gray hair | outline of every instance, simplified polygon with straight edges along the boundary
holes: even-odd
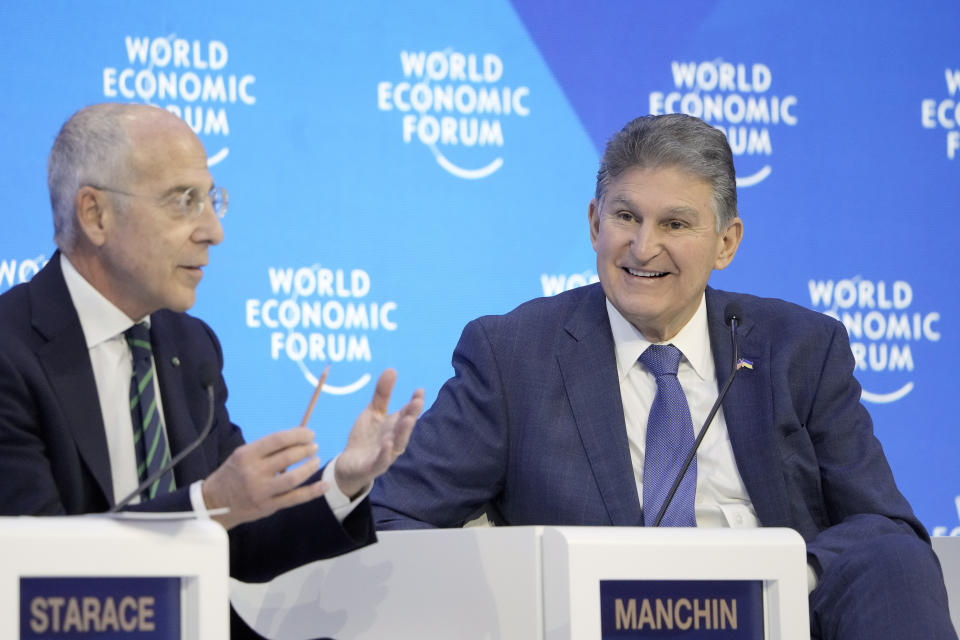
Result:
[[[656,169],[670,167],[682,169],[709,182],[713,188],[714,206],[718,232],[722,232],[738,215],[735,175],[732,152],[723,132],[697,118],[683,114],[667,114],[667,115],[639,117],[626,124],[607,144],[597,173],[596,198],[599,202],[611,180],[624,171],[633,167]]]
[[[76,247],[77,238],[75,199],[78,190],[85,185],[109,187],[118,178],[126,175],[130,141],[121,118],[130,112],[130,105],[107,103],[87,107],[77,112],[64,124],[56,138],[49,156],[48,167],[48,184],[54,221],[54,240],[60,249],[67,252]]]

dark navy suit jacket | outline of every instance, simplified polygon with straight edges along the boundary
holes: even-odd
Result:
[[[0,295],[0,515],[61,515],[103,512],[124,496],[114,496],[105,432],[93,372],[80,323],[63,278],[58,254],[29,282]],[[375,539],[368,504],[360,505],[340,526],[323,499],[278,512],[269,518],[235,527],[230,533],[231,575],[244,581],[264,581],[304,563],[353,549]],[[151,336],[171,452],[175,455],[198,436],[208,415],[208,394],[200,383],[199,368],[207,362],[222,368],[221,346],[209,326],[183,313],[159,311],[151,315]],[[231,423],[225,405],[228,390],[219,374],[215,384],[215,421],[211,435],[174,470],[178,488],[174,493],[133,508],[156,511],[191,510],[188,486],[213,472],[243,440],[240,429]]]
[[[496,523],[516,525],[642,525],[642,512],[631,463],[616,366],[614,344],[600,284],[525,303],[507,315],[482,317],[467,325],[453,356],[454,376],[443,386],[434,405],[420,418],[406,452],[376,484],[371,497],[378,529],[458,525],[486,509]],[[861,390],[853,375],[854,362],[843,325],[829,317],[789,303],[708,289],[706,295],[709,332],[720,387],[731,370],[732,346],[723,308],[736,301],[746,318],[739,331],[740,355],[753,362],[753,369],[741,369],[722,405],[739,471],[762,525],[794,528],[806,539],[812,564],[822,570],[849,542],[888,532],[923,538],[928,536],[897,487],[860,397]]]

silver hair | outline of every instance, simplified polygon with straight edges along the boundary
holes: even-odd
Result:
[[[89,106],[75,113],[62,127],[54,142],[48,160],[48,185],[54,222],[54,240],[60,249],[67,252],[75,248],[78,239],[76,222],[75,199],[78,190],[83,186],[112,186],[115,181],[127,176],[130,141],[121,118],[130,112],[131,105],[112,103],[106,103]]]
[[[624,171],[633,167],[653,169],[671,167],[682,169],[709,182],[713,188],[714,209],[718,232],[722,232],[738,216],[735,172],[732,153],[724,133],[701,120],[684,114],[667,114],[667,115],[639,117],[626,124],[607,144],[598,170],[595,195],[598,202],[612,179]]]

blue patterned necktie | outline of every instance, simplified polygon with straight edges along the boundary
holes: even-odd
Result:
[[[151,342],[147,326],[141,323],[133,326],[124,333],[133,357],[133,374],[131,379],[130,404],[138,469],[139,482],[143,482],[151,474],[168,462],[170,458],[163,426],[160,416],[154,385],[155,370],[153,366]],[[141,496],[145,500],[171,492],[175,487],[172,471],[168,471],[151,485]]]
[[[693,426],[686,398],[677,376],[681,353],[674,345],[650,345],[638,359],[656,377],[657,389],[647,423],[643,476],[643,509],[645,526],[652,526],[694,442]],[[661,526],[696,526],[695,501],[697,475],[697,461],[695,456],[661,522]]]

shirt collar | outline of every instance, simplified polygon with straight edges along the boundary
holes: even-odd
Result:
[[[73,304],[77,312],[88,350],[121,334],[136,323],[105,297],[79,273],[65,255],[61,254],[60,261],[62,272]],[[149,326],[150,320],[148,316],[141,321]]]
[[[701,299],[695,314],[673,338],[660,344],[672,344],[680,350],[685,359],[700,378],[704,380],[715,375],[715,367],[712,360],[712,350],[710,346],[705,298],[705,294]],[[618,311],[608,299],[606,305],[614,341],[619,378],[622,382],[632,367],[636,364],[639,357],[652,343]]]

